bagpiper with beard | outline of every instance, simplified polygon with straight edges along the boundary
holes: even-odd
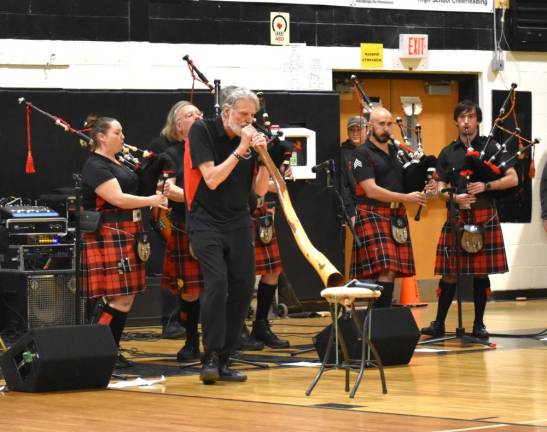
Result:
[[[422,192],[405,193],[403,178],[403,167],[397,156],[397,150],[391,139],[393,124],[392,114],[386,108],[375,108],[371,113],[368,125],[369,139],[361,146],[356,148],[353,156],[352,169],[356,184],[356,194],[357,214],[355,224],[355,231],[361,242],[361,247],[357,247],[354,241],[350,274],[353,279],[375,279],[383,288],[382,294],[374,307],[387,307],[391,306],[395,278],[415,275],[415,268],[406,212],[405,203],[426,205],[426,194]]]
[[[267,144],[265,137],[251,125],[259,106],[258,97],[252,92],[243,88],[238,88],[230,93],[222,105],[221,118],[196,121],[190,130],[184,161],[184,185],[187,208],[187,227],[193,249],[202,269],[204,284],[204,292],[200,300],[205,355],[199,379],[205,384],[214,384],[217,380],[232,381],[246,381],[246,375],[229,367],[229,356],[236,346],[253,294],[255,279],[255,258],[251,218],[248,202],[252,188],[258,196],[264,195],[268,189],[269,174],[265,166],[258,166],[256,154],[251,151],[252,147],[261,146],[265,149]]]

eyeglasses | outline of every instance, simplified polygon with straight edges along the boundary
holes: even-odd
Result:
[[[201,111],[197,110],[198,111],[192,111],[182,115],[178,117],[176,121],[179,121],[183,119],[200,118],[202,118],[203,114]]]
[[[186,119],[188,119],[194,117],[202,117],[203,113],[201,111],[197,110],[198,111],[193,111],[185,114],[183,117]]]

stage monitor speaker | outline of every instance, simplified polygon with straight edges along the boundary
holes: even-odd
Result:
[[[114,368],[118,350],[109,327],[100,325],[83,325],[81,326],[70,326],[48,327],[30,330],[24,335],[5,353],[0,358],[0,366],[8,387],[12,390],[26,392],[40,392],[82,389],[105,388],[108,384]]]
[[[420,336],[420,332],[409,308],[401,308],[386,308],[372,309],[372,340],[378,352],[384,366],[409,364]],[[361,357],[361,330],[356,328],[354,320],[346,316],[338,319],[338,329],[341,333],[347,345],[350,359],[358,361]],[[314,345],[321,360],[324,357],[332,323],[314,337]],[[356,311],[361,328],[366,311]],[[327,361],[329,363],[335,363],[334,346]]]
[[[3,289],[1,301],[4,311],[3,328],[17,331],[48,326],[71,325],[77,324],[75,306],[75,292],[76,286],[74,272],[60,273],[38,273],[14,272],[12,273],[0,273],[0,285]],[[84,301],[82,300],[80,308],[80,323],[84,322]]]

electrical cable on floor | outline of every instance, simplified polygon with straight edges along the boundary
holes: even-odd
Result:
[[[537,333],[523,334],[510,334],[494,333],[490,333],[488,334],[492,337],[497,337],[518,338],[537,338],[543,336],[547,336],[547,328]]]

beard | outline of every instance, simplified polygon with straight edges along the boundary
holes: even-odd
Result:
[[[232,130],[233,133],[237,136],[241,137],[242,129],[243,128],[249,124],[244,122],[245,123],[238,124],[235,119],[233,119],[229,117],[227,121],[227,127]]]
[[[383,144],[387,143],[390,139],[390,134],[386,132],[385,132],[381,134],[377,134],[374,130],[372,133],[374,138],[379,142]]]

